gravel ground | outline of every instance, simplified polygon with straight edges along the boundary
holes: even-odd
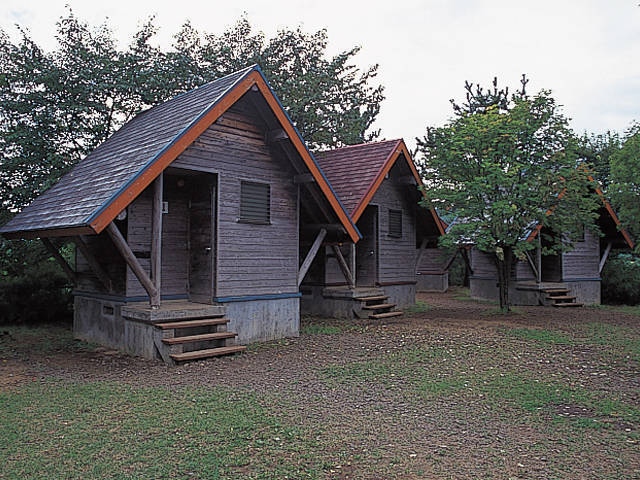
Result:
[[[539,383],[556,384],[589,392],[599,398],[609,398],[640,411],[639,317],[601,308],[556,309],[548,307],[518,307],[511,315],[498,314],[494,305],[461,299],[461,291],[454,290],[446,294],[419,294],[419,301],[428,308],[383,322],[303,318],[303,333],[318,325],[333,333],[305,333],[296,338],[252,346],[245,354],[171,367],[101,348],[77,351],[30,348],[28,341],[12,350],[0,350],[0,390],[15,389],[28,382],[44,379],[73,382],[114,382],[174,388],[198,386],[224,386],[258,394],[268,408],[285,421],[299,426],[317,439],[319,453],[333,466],[326,471],[327,478],[439,478],[588,479],[593,478],[640,479],[639,416],[605,415],[582,403],[558,402],[530,412],[482,387],[525,377]],[[556,332],[550,340],[530,340],[517,334],[534,330]],[[34,344],[48,340],[33,337]],[[10,343],[5,334],[0,343]]]

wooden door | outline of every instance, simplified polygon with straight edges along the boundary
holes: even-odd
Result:
[[[211,182],[193,182],[191,190],[191,196],[189,212],[189,297],[191,301],[201,303],[213,303],[215,255],[214,247],[215,207],[215,185]]]
[[[356,282],[357,286],[375,286],[377,281],[378,259],[378,206],[368,205],[356,225],[364,237],[356,244]]]

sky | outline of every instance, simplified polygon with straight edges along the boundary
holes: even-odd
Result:
[[[551,91],[576,133],[622,132],[640,118],[640,0],[322,0],[236,0],[232,2],[192,0],[170,1],[132,0],[1,0],[0,5],[0,27],[13,38],[17,38],[16,24],[28,29],[32,38],[46,49],[55,49],[56,21],[67,14],[67,4],[78,18],[96,27],[106,21],[124,48],[138,29],[153,14],[160,31],[156,41],[169,49],[172,37],[188,19],[199,31],[221,34],[245,13],[254,28],[272,37],[279,29],[300,27],[309,33],[326,28],[329,41],[328,52],[331,56],[359,45],[362,49],[352,61],[362,69],[379,64],[377,81],[385,87],[385,99],[374,127],[381,129],[382,139],[404,138],[411,148],[427,127],[444,125],[452,116],[451,99],[463,101],[465,80],[488,87],[496,76],[500,85],[515,90],[523,73],[530,79],[527,91],[533,94],[543,89]]]

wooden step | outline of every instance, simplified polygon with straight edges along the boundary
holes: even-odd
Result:
[[[191,320],[181,321],[162,323],[156,323],[155,326],[163,330],[168,329],[174,329],[193,328],[198,327],[218,325],[222,325],[226,324],[230,321],[225,318],[205,318],[207,319]]]
[[[237,345],[235,346],[231,346],[214,348],[174,354],[170,354],[170,356],[175,362],[180,362],[203,359],[232,354],[244,351],[248,347],[241,345]]]
[[[558,287],[559,288],[549,288],[543,289],[544,292],[548,294],[561,294],[568,293],[570,290],[566,288],[562,288]]]
[[[214,333],[210,333],[178,337],[162,339],[162,342],[168,345],[172,345],[176,344],[196,342],[201,341],[206,341],[219,340],[231,338],[238,336],[233,332],[216,332]]]
[[[376,319],[389,318],[403,315],[403,311],[392,311],[390,312],[380,313],[374,314],[376,313],[369,315],[370,320],[371,319]]]
[[[570,303],[554,303],[553,306],[556,307],[581,307],[585,304],[580,303],[572,302]]]
[[[386,304],[382,303],[384,304],[375,304],[362,306],[362,309],[373,310],[380,310],[385,309],[392,308],[396,306],[396,304]]]
[[[357,297],[355,297],[355,300],[364,302],[379,301],[383,301],[389,298],[388,297],[388,296],[381,295],[379,296]]]
[[[561,296],[547,296],[547,299],[557,301],[557,300],[568,301],[572,301],[576,299],[576,297],[574,296],[563,295]]]

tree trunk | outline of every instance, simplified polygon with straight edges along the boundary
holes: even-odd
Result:
[[[500,309],[504,311],[510,311],[509,289],[511,277],[512,259],[513,254],[512,247],[504,247],[501,249],[497,250],[494,256],[498,274],[499,299],[500,303]]]

